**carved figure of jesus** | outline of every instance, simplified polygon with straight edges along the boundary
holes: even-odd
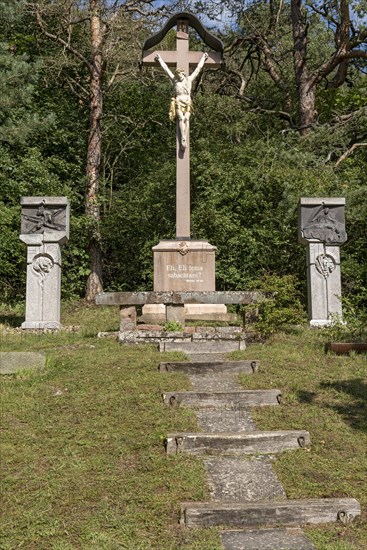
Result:
[[[179,141],[181,149],[186,149],[188,141],[189,131],[189,122],[192,109],[192,103],[191,94],[192,84],[199,74],[203,67],[205,62],[208,58],[208,54],[204,53],[199,63],[191,75],[186,76],[183,69],[177,68],[173,74],[159,54],[156,55],[154,59],[158,62],[171,81],[173,86],[174,96],[171,100],[169,116],[171,120],[178,119],[179,133]]]

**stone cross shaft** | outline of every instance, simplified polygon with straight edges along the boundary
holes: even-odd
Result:
[[[180,148],[178,120],[176,118],[176,239],[181,240],[190,240],[190,152],[189,135],[187,139],[187,145],[185,149]],[[202,51],[189,51],[189,21],[185,19],[180,19],[177,21],[176,44],[176,51],[147,51],[143,52],[143,65],[150,66],[159,66],[154,58],[158,53],[168,66],[183,69],[186,75],[189,75],[190,66],[197,65],[202,57]],[[209,52],[205,65],[219,67],[222,60],[221,52]]]

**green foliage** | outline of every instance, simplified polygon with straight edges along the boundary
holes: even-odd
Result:
[[[163,325],[163,331],[168,332],[181,332],[184,330],[182,325],[181,324],[181,323],[174,321],[166,321]]]
[[[278,276],[265,273],[263,277],[252,282],[253,288],[262,292],[267,296],[257,305],[251,306],[247,306],[248,310],[257,309],[257,319],[255,325],[255,330],[265,337],[267,337],[279,330],[285,325],[303,324],[306,320],[304,307],[301,301],[301,295],[298,282],[294,276],[290,275]]]

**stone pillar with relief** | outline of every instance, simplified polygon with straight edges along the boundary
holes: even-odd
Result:
[[[338,317],[342,321],[340,258],[340,246],[346,242],[347,236],[345,229],[345,198],[301,198],[299,205],[299,242],[307,246],[307,268],[308,310],[310,326],[328,326],[334,317]]]
[[[60,318],[61,278],[61,245],[67,242],[69,237],[69,203],[67,197],[44,197],[21,197],[21,233],[20,238],[27,246],[26,318],[22,325],[22,329],[61,329]]]

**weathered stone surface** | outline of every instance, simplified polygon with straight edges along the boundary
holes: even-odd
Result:
[[[225,550],[316,550],[316,547],[310,542],[299,528],[292,528],[282,529],[268,529],[244,531],[229,531],[220,533],[221,542]]]
[[[226,361],[227,357],[227,353],[204,353],[200,354],[196,353],[192,355],[191,354],[186,352],[189,361],[192,361],[198,363],[203,363],[212,362],[216,363]]]
[[[323,499],[287,500],[274,502],[234,503],[230,504],[220,503],[183,503],[181,509],[181,523],[188,527],[198,528],[205,527],[225,526],[229,528],[239,528],[269,526],[288,526],[306,524],[319,524],[340,521],[344,523],[351,521],[361,514],[361,508],[357,500],[350,498],[327,498]]]
[[[182,332],[151,331],[135,329],[136,330],[126,330],[120,331],[119,336],[119,341],[122,343],[133,343],[137,344],[152,343],[159,345],[163,342],[184,342],[191,343],[192,339],[192,335],[190,333]]]
[[[292,449],[298,449],[310,445],[310,437],[308,432],[304,430],[285,430],[283,431],[261,431],[249,433],[182,433],[168,434],[166,441],[166,450],[168,454],[177,454],[183,452],[190,454],[200,455],[205,454],[221,454],[225,455],[268,453],[279,452]]]
[[[176,351],[180,351],[191,354],[197,353],[201,354],[206,353],[228,353],[234,351],[247,349],[244,340],[232,340],[234,341],[226,340],[202,340],[204,341],[176,342],[168,342],[160,341],[160,352]]]
[[[209,304],[188,304],[185,305],[186,317],[186,321],[199,321],[203,320],[208,321],[217,321],[234,322],[238,319],[236,314],[227,313],[227,306],[220,304],[213,305]]]
[[[189,375],[190,380],[195,390],[205,392],[214,392],[223,391],[228,392],[233,391],[237,391],[241,389],[241,387],[237,381],[236,373],[231,373],[223,373],[219,376],[214,376],[211,374],[207,374]]]
[[[217,406],[221,407],[225,406],[228,409],[234,408],[238,410],[245,408],[254,406],[277,405],[280,403],[281,394],[280,390],[275,389],[271,390],[247,390],[227,392],[170,392],[162,394],[164,405],[198,407],[202,408],[209,407],[211,408]]]
[[[264,297],[260,292],[234,291],[162,291],[160,292],[117,292],[101,293],[96,296],[96,305],[133,305],[156,304],[199,304],[203,303],[212,304],[246,304],[255,302]]]
[[[139,330],[144,331],[154,332],[155,331],[162,331],[162,327],[161,325],[149,324],[139,324],[138,327]],[[187,328],[189,328],[188,326]]]
[[[308,310],[310,325],[318,327],[329,325],[333,316],[342,317],[340,261],[340,246],[347,241],[347,235],[345,231],[345,198],[328,198],[322,197],[320,198],[301,198],[299,205],[299,241],[307,245],[307,275],[308,297]]]
[[[335,245],[339,246],[348,240],[345,230],[345,198],[339,197],[335,198],[331,197],[321,197],[317,198],[311,197],[301,198],[299,204],[299,241],[304,244],[311,242],[321,242],[330,245]]]
[[[331,317],[337,315],[342,320],[341,285],[340,260],[340,246],[326,246],[325,244],[316,242],[310,242],[307,247],[307,270],[308,292],[308,313],[311,326],[325,326],[331,324]]]
[[[268,459],[248,458],[250,459],[209,458],[204,460],[204,465],[207,473],[210,492],[211,496],[214,501],[227,502],[262,501],[275,500],[281,498],[286,498],[285,491],[273,471],[271,463]]]
[[[180,323],[183,327],[185,323],[185,308],[183,304],[171,304],[166,306],[166,321],[169,322],[175,322]]]
[[[22,209],[22,222],[20,240],[27,245],[27,272],[26,295],[26,309],[25,320],[22,324],[22,329],[60,329],[61,265],[61,244],[68,241],[69,221],[69,205],[67,197],[21,197]]]
[[[229,410],[224,407],[221,409],[209,410],[211,409],[196,410],[197,419],[200,427],[204,432],[209,433],[229,432],[234,433],[246,433],[256,431],[256,425],[252,418],[251,414],[249,410]]]
[[[258,371],[260,363],[258,360],[244,360],[240,361],[223,361],[207,362],[203,361],[199,362],[194,361],[192,362],[161,362],[158,369],[162,372],[170,372],[175,371],[184,372],[190,374],[210,374],[227,372],[235,373],[252,374]]]
[[[46,358],[44,353],[40,352],[0,352],[0,374],[11,374],[19,372],[19,371],[36,369],[45,367]]]
[[[195,332],[192,337],[193,341],[208,340],[224,341],[233,340],[244,340],[245,338],[245,334],[243,333],[234,332],[232,333],[228,332],[224,333],[221,334],[217,332],[208,334]]]
[[[34,196],[36,197],[21,197],[21,236],[31,236],[47,234],[43,239],[48,242],[57,242],[61,245],[69,239],[69,221],[70,215],[69,203],[67,197]]]
[[[137,327],[136,323],[137,319],[136,306],[120,306],[120,332],[135,330]]]
[[[162,240],[158,245],[153,247],[154,271],[154,291],[187,291],[192,292],[199,291],[215,291],[215,257],[216,247],[211,245],[208,241],[184,240]],[[178,210],[177,215],[180,214]]]

